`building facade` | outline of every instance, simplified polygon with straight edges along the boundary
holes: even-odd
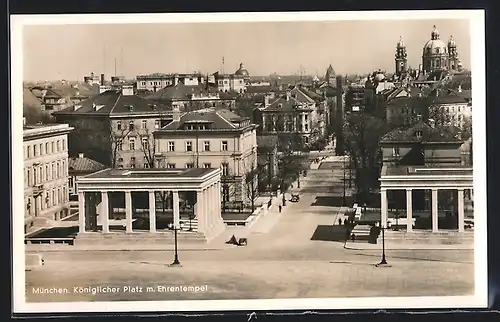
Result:
[[[324,119],[321,119],[316,102],[302,91],[299,87],[285,90],[285,93],[278,96],[271,102],[268,95],[266,96],[264,104],[258,108],[258,116],[261,126],[260,135],[277,135],[281,138],[290,140],[290,135],[296,135],[300,140],[301,146],[308,146],[312,144],[324,134],[325,128],[325,124]]]
[[[68,184],[68,134],[73,128],[66,124],[59,124],[57,125],[42,125],[24,126],[23,133],[24,157],[24,188],[25,210],[25,232],[39,223],[43,224],[48,220],[59,220],[69,215]]]
[[[151,167],[154,157],[154,142],[152,132],[171,122],[173,117],[173,109],[135,95],[131,86],[123,86],[118,89],[111,89],[71,107],[53,114],[58,122],[71,124],[74,128],[70,135],[69,154],[73,157],[84,151],[88,157],[109,167],[118,168],[146,168]]]
[[[68,187],[70,200],[77,199],[78,193],[77,184],[76,186],[77,179],[86,175],[102,170],[106,169],[106,166],[96,161],[89,158],[85,157],[84,153],[79,153],[78,156],[68,158]]]
[[[251,123],[249,118],[239,116],[225,109],[208,108],[177,115],[175,115],[172,122],[154,133],[155,143],[155,160],[157,168],[220,168],[222,172],[221,182],[222,186],[222,201],[226,203],[233,202],[244,204],[250,203],[246,182],[248,173],[257,169],[257,152],[256,125]]]
[[[155,92],[165,87],[181,83],[187,86],[197,86],[206,82],[206,78],[201,73],[183,74],[174,74],[155,73],[151,74],[145,75],[140,75],[136,77],[136,88],[139,90],[144,90],[152,92]]]

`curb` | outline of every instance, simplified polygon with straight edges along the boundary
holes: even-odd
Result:
[[[74,248],[71,246],[57,249],[42,249],[44,248],[36,249],[26,249],[26,254],[40,253],[57,252],[93,252],[97,251],[104,252],[132,251],[174,251],[174,248],[149,248],[145,247],[143,248],[139,247],[135,248],[129,248],[125,247],[117,248]],[[229,245],[228,247],[212,248],[188,248],[186,249],[178,248],[178,252],[193,251],[216,251],[229,249],[237,247],[236,245]]]
[[[402,244],[401,247],[397,247],[393,246],[385,247],[385,250],[473,250],[475,245],[456,245],[452,246],[444,245],[446,246],[433,245],[429,245],[429,247],[422,245],[406,245]],[[362,251],[366,250],[375,251],[382,251],[382,244],[373,244],[378,246],[376,247],[354,247],[344,244],[344,249]]]

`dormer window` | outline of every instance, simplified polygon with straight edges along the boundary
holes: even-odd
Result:
[[[399,147],[393,147],[392,156],[395,157],[399,157],[400,155],[400,151]]]
[[[415,136],[419,139],[423,138],[422,137],[422,131],[419,130],[415,132]]]

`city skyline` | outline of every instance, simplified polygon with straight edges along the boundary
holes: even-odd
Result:
[[[380,68],[390,73],[394,72],[394,56],[397,43],[401,36],[407,47],[409,67],[416,68],[421,64],[422,48],[429,39],[434,24],[440,32],[441,40],[446,44],[451,35],[455,38],[464,68],[470,69],[471,59],[469,20],[447,19],[427,20],[343,21],[194,23],[170,24],[120,24],[51,25],[25,26],[23,37],[23,80],[28,81],[59,80],[81,80],[92,72],[96,74],[104,73],[107,79],[116,73],[127,78],[134,78],[138,75],[154,73],[186,73],[200,70],[203,74],[219,71],[234,73],[242,62],[252,76],[266,76],[274,73],[289,75],[301,73],[323,77],[330,63],[338,74],[367,73]],[[53,49],[45,51],[35,50],[42,47]],[[166,39],[161,43],[158,38]]]

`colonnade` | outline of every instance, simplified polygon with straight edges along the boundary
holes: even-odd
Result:
[[[133,208],[132,199],[132,192],[145,191],[140,189],[134,190],[111,189],[107,190],[92,191],[88,190],[78,192],[79,210],[79,233],[86,233],[89,207],[88,208],[86,194],[89,193],[100,193],[99,217],[101,217],[102,233],[110,233],[110,214],[112,211],[112,206],[109,200],[109,193],[114,192],[123,192],[125,197],[125,229],[126,233],[133,233],[132,225],[133,223],[132,212]],[[194,206],[195,217],[198,221],[198,232],[208,233],[214,227],[220,224],[222,220],[221,214],[220,191],[220,181],[196,190],[196,202]],[[156,199],[155,192],[159,190],[145,190],[148,192],[149,208],[149,233],[156,233]],[[160,190],[172,192],[173,208],[173,222],[174,228],[180,229],[180,206],[179,191],[193,191],[191,190],[168,189],[170,190]]]
[[[433,232],[438,232],[439,228],[438,225],[438,194],[439,188],[431,188],[431,222]],[[413,207],[412,190],[422,190],[420,189],[416,189],[406,188],[406,220],[407,232],[412,232],[413,228]],[[458,213],[458,232],[464,232],[465,211],[464,206],[464,188],[458,188],[458,205],[457,209]],[[387,190],[401,190],[399,189],[395,189],[381,188],[381,226],[387,228],[388,219],[388,207]]]

